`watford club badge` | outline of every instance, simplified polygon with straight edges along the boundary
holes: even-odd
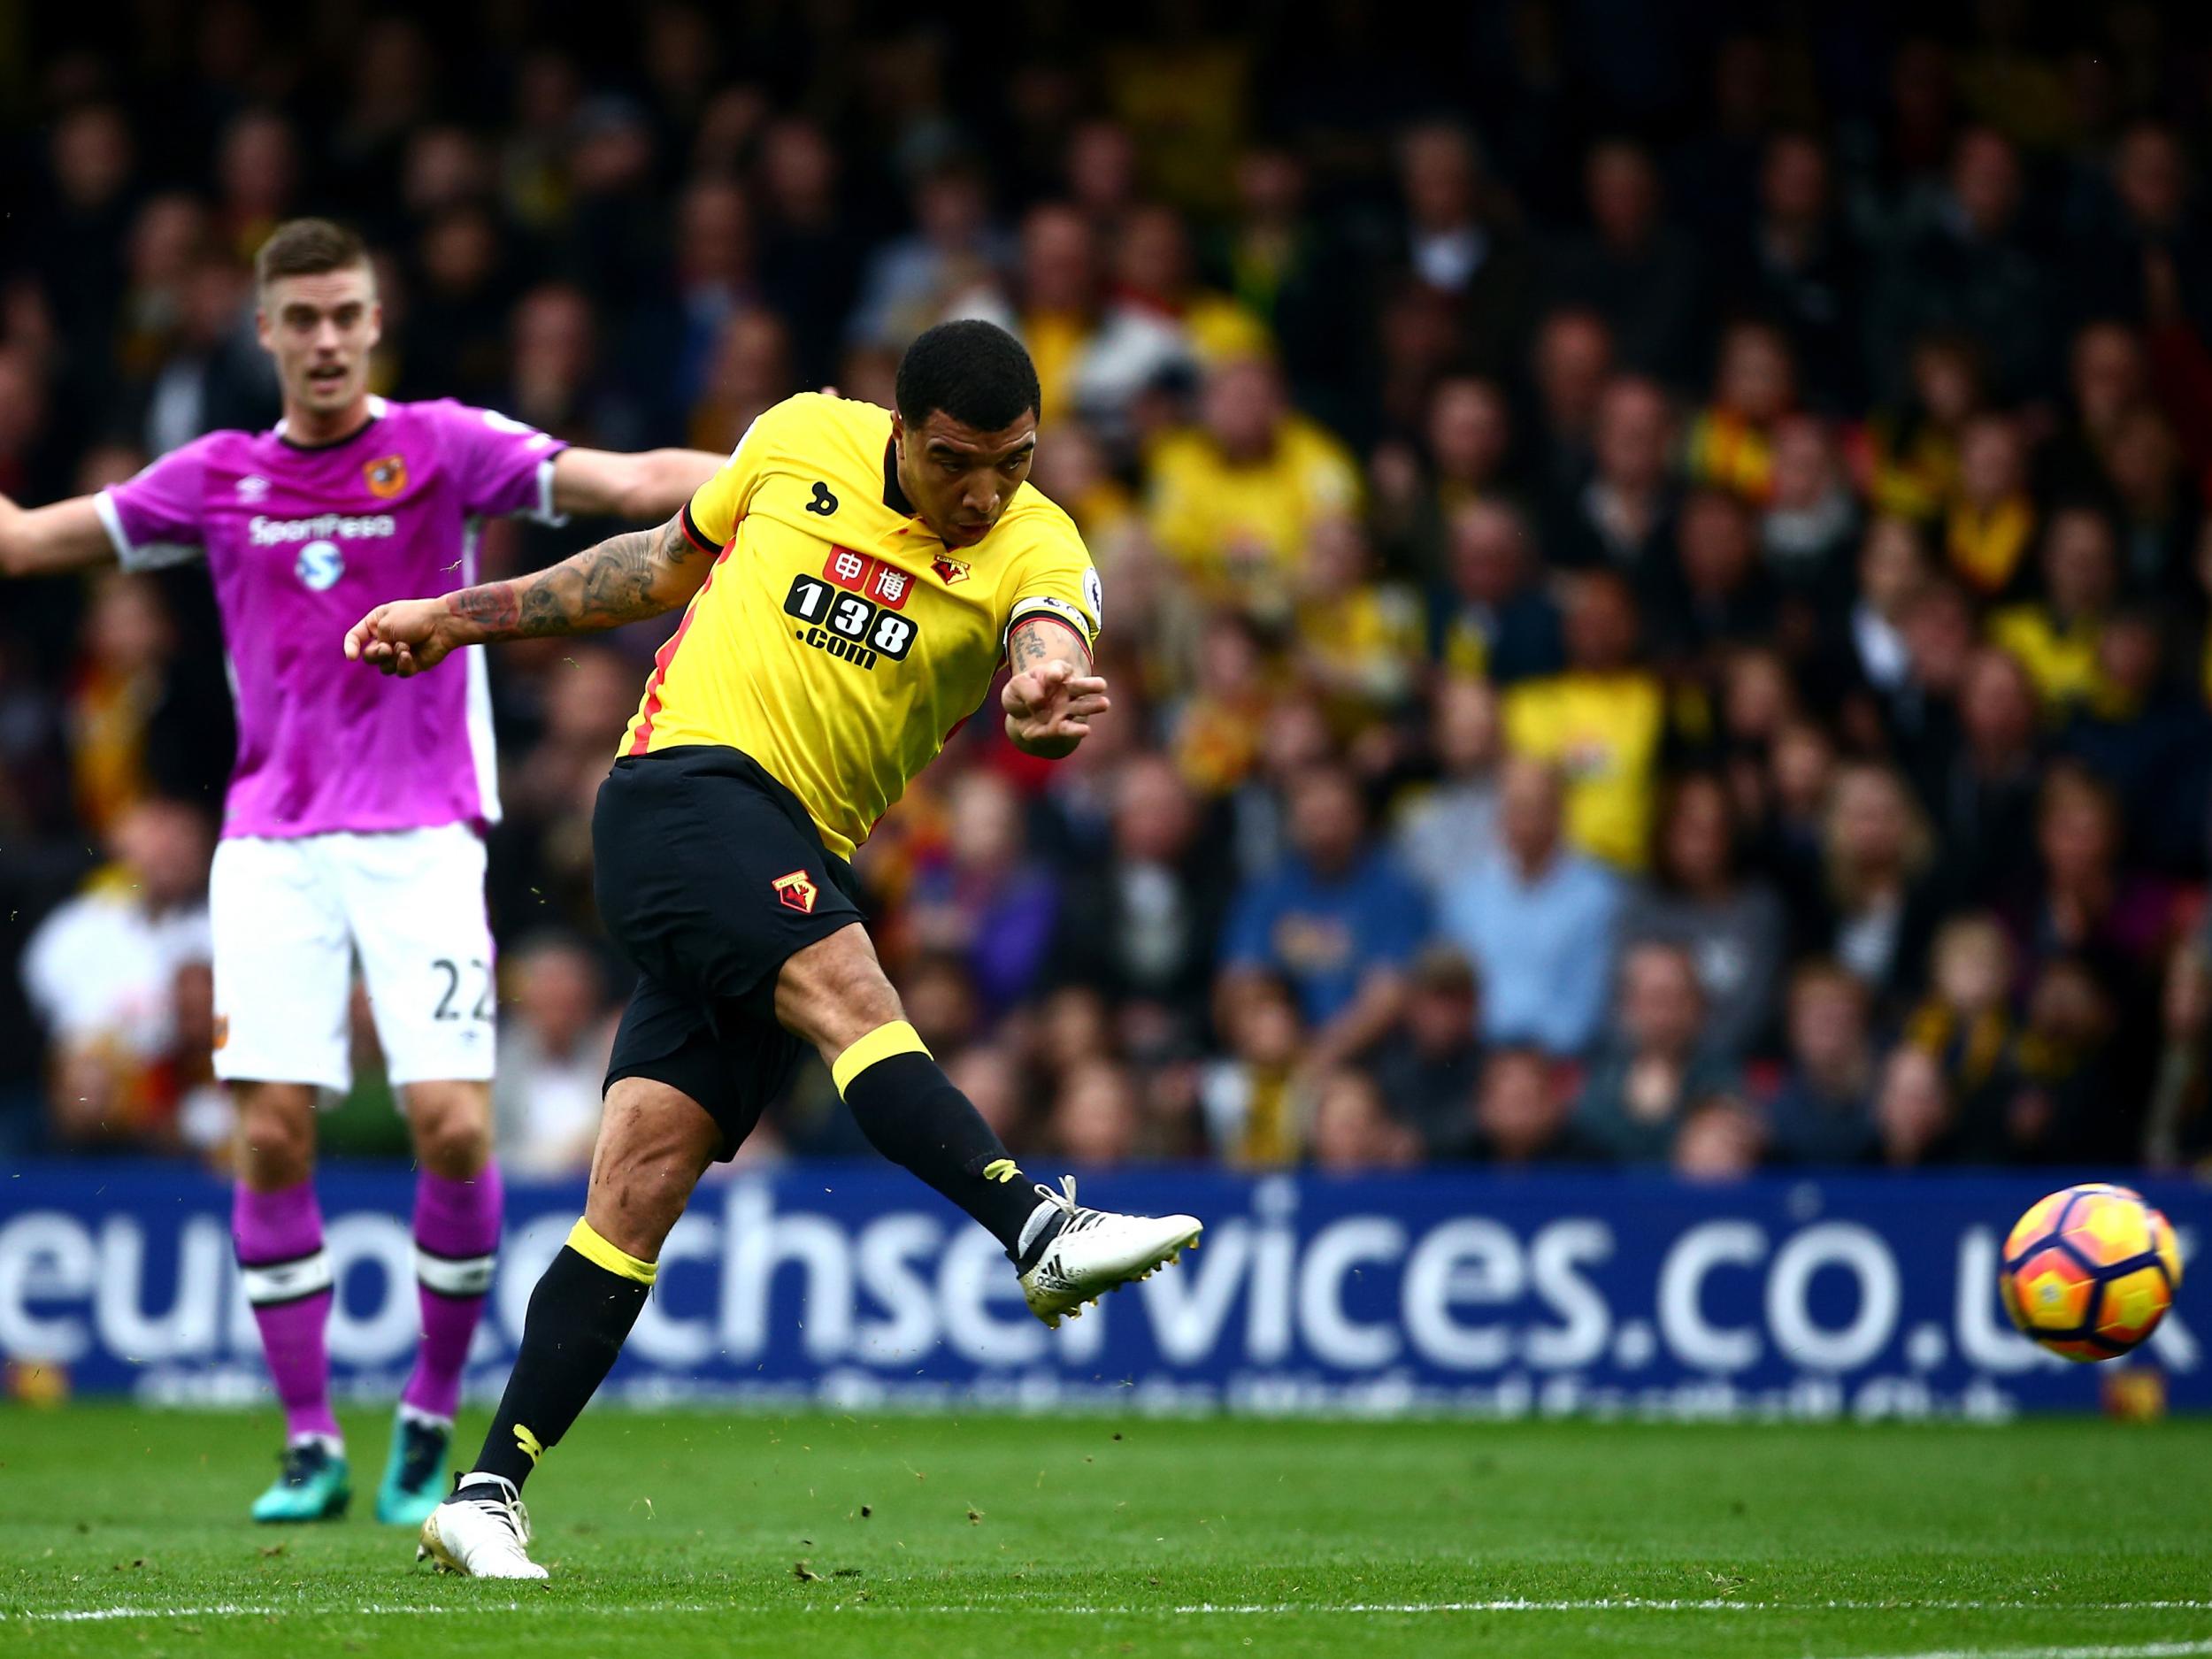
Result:
[[[365,481],[370,493],[379,500],[388,500],[403,492],[407,486],[408,479],[404,457],[395,454],[366,463],[363,470]]]
[[[772,885],[782,904],[801,913],[812,914],[819,889],[803,868],[774,879]]]
[[[932,560],[932,568],[949,587],[968,580],[972,569],[967,563],[953,558],[947,555],[939,555]]]

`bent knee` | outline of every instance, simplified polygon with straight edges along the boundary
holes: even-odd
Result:
[[[877,1027],[902,1017],[902,1008],[864,930],[856,924],[796,953],[785,963],[777,978],[775,1015],[784,1027],[829,1054],[840,1051]]]
[[[418,1163],[433,1172],[449,1179],[465,1179],[480,1172],[489,1160],[491,1148],[491,1118],[488,1087],[474,1082],[440,1082],[405,1086],[406,1104]]]
[[[722,1133],[711,1117],[690,1095],[658,1080],[633,1076],[621,1079],[608,1091],[592,1164],[586,1216],[595,1229],[616,1247],[645,1260],[657,1259],[662,1242],[682,1212],[701,1175],[720,1150]]]
[[[314,1090],[298,1085],[248,1083],[235,1090],[237,1154],[240,1176],[250,1187],[263,1191],[278,1190],[311,1179],[315,1148]]]

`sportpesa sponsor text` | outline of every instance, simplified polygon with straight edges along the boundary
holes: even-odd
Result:
[[[610,1388],[635,1401],[726,1396],[860,1405],[999,1404],[1099,1409],[1634,1413],[1680,1416],[1979,1415],[2093,1405],[2099,1373],[2047,1356],[2007,1326],[1993,1290],[1999,1239],[2042,1185],[2032,1177],[1763,1180],[1721,1189],[1630,1178],[1425,1176],[1356,1180],[1152,1171],[1094,1178],[1095,1198],[1125,1207],[1193,1210],[1210,1222],[1204,1248],[1055,1335],[1031,1320],[995,1243],[889,1169],[833,1164],[744,1176],[702,1196],[669,1240],[659,1281]],[[58,1367],[75,1387],[163,1401],[255,1399],[265,1387],[228,1242],[226,1192],[200,1175],[161,1167],[45,1166],[0,1188],[0,1354]],[[334,1172],[323,1180],[328,1243],[342,1292],[329,1334],[342,1390],[388,1396],[411,1356],[417,1321],[403,1174]],[[517,1184],[491,1310],[472,1358],[472,1386],[495,1391],[511,1359],[532,1286],[578,1213],[576,1188]],[[2181,1302],[2142,1356],[2166,1371],[2177,1406],[2212,1404],[2185,1284]],[[2212,1204],[2204,1190],[2171,1182],[2152,1188],[2191,1247]]]
[[[396,519],[390,514],[364,515],[326,513],[302,518],[274,518],[257,515],[248,522],[248,537],[254,546],[282,545],[315,539],[386,539],[396,534]]]

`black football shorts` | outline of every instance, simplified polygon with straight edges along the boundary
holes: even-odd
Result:
[[[733,1156],[801,1059],[806,1046],[778,1025],[772,1013],[776,977],[790,955],[863,918],[851,866],[826,850],[810,818],[792,793],[745,753],[723,746],[700,744],[618,759],[598,794],[593,825],[595,890],[603,923],[641,976],[614,1041],[605,1086],[629,1075],[649,1078],[675,1087],[704,1107],[723,1132],[722,1160]]]

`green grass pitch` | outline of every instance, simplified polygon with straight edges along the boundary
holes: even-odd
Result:
[[[311,1529],[255,1529],[243,1510],[273,1464],[273,1417],[79,1407],[0,1410],[0,1653],[12,1655],[490,1656],[964,1654],[998,1659],[1067,1655],[1756,1655],[1793,1659],[1975,1653],[2155,1659],[2212,1650],[2212,1422],[2038,1421],[2006,1426],[1709,1426],[1310,1423],[596,1412],[549,1459],[530,1490],[549,1586],[457,1582],[412,1567],[412,1539],[367,1519],[388,1423],[351,1415],[355,1517]]]

